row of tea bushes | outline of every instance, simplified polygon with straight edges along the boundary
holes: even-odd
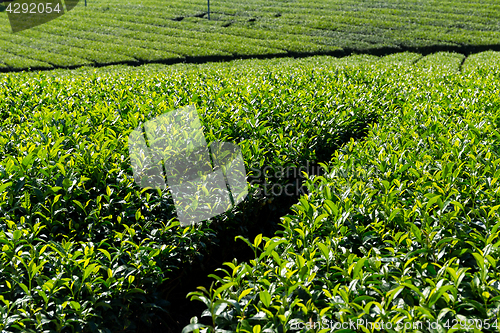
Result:
[[[289,59],[266,61],[243,61],[225,64],[163,66],[125,67],[0,75],[0,247],[0,329],[6,332],[22,331],[31,332],[107,332],[132,331],[160,320],[162,314],[177,306],[168,296],[168,283],[193,267],[204,263],[204,257],[220,254],[229,235],[246,235],[246,229],[256,227],[254,215],[269,205],[275,210],[284,209],[269,201],[272,195],[261,195],[255,186],[251,189],[249,198],[234,210],[200,225],[182,228],[177,221],[171,196],[168,191],[141,190],[133,181],[127,146],[128,136],[138,125],[183,105],[197,105],[208,141],[230,141],[241,145],[247,169],[300,164],[304,160],[317,160],[363,129],[373,116],[376,106],[366,104],[366,97],[370,92],[363,82],[328,65],[331,60],[323,57],[321,65]],[[360,88],[338,99],[338,93],[347,85]]]
[[[326,54],[342,55],[352,52],[381,54],[391,50],[411,50],[417,52],[452,50],[467,53],[488,48],[499,43],[500,6],[493,0],[468,3],[456,0],[445,2],[402,2],[398,0],[375,1],[335,0],[286,2],[279,0],[218,1],[212,4],[211,20],[207,19],[206,2],[198,0],[172,0],[167,3],[161,0],[123,2],[118,0],[95,0],[86,7],[81,1],[71,12],[45,24],[12,35],[7,13],[0,14],[0,56],[0,71],[67,67],[71,68],[88,64],[139,64],[151,62],[176,63],[186,60],[203,61],[210,59],[227,59],[231,57],[263,57]]]
[[[500,302],[499,239],[500,215],[500,114],[500,72],[488,63],[499,54],[487,53],[468,59],[462,72],[450,65],[454,56],[445,61],[442,56],[430,57],[425,67],[412,66],[393,71],[373,63],[355,75],[361,81],[369,81],[375,77],[387,103],[379,122],[371,126],[367,137],[363,140],[351,141],[336,152],[330,162],[324,165],[326,175],[309,178],[306,183],[310,190],[293,208],[294,214],[282,217],[282,233],[272,238],[258,236],[252,240],[243,239],[255,251],[255,258],[248,262],[226,262],[210,289],[201,287],[188,295],[191,299],[205,303],[207,307],[200,320],[196,316],[183,332],[325,332],[376,332],[415,332],[498,332]],[[345,85],[345,94],[350,94],[353,88]]]

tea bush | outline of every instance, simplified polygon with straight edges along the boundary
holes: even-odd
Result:
[[[399,51],[409,51],[426,53],[451,50],[468,54],[493,48],[498,51],[500,7],[496,0],[469,2],[453,0],[447,2],[386,0],[382,1],[329,0],[317,1],[248,0],[244,1],[220,0],[211,3],[211,15],[208,21],[206,1],[194,0],[172,0],[167,3],[161,0],[136,1],[94,0],[85,7],[82,1],[72,10],[61,17],[31,29],[12,34],[7,14],[0,3],[0,71],[15,71],[30,69],[71,68],[89,64],[108,65],[113,64],[173,63],[247,57],[264,57],[324,54],[343,56],[352,52],[382,54]]]
[[[344,141],[359,134],[374,118],[377,105],[363,105],[370,92],[363,82],[330,68],[328,58],[319,58],[321,66],[289,59],[274,61],[247,61],[199,66],[180,65],[173,67],[155,65],[137,68],[124,67],[38,73],[4,74],[0,76],[0,240],[2,248],[0,260],[0,328],[6,332],[22,331],[30,332],[107,332],[132,331],[160,320],[162,314],[177,305],[170,303],[166,283],[203,263],[204,257],[224,250],[224,233],[247,235],[245,230],[255,227],[259,211],[269,206],[278,211],[283,208],[271,202],[274,196],[262,194],[257,185],[251,186],[249,198],[234,210],[197,226],[181,227],[177,221],[170,191],[143,189],[134,184],[127,146],[128,135],[139,125],[175,108],[190,104],[197,105],[208,141],[231,141],[240,145],[248,171],[269,166],[272,170],[286,165],[299,166],[305,159],[318,162]],[[346,84],[360,87],[357,91],[339,98],[339,93]],[[272,182],[287,182],[283,178]]]
[[[499,143],[500,74],[492,61],[498,54],[489,52],[469,58],[464,67],[454,66],[456,55],[432,55],[414,65],[393,67],[381,62],[368,63],[349,73],[357,81],[372,87],[383,107],[379,123],[371,125],[366,139],[352,140],[337,151],[329,163],[323,164],[325,175],[308,177],[306,184],[310,190],[293,208],[294,214],[282,217],[282,233],[271,238],[259,236],[252,240],[240,238],[255,252],[255,258],[248,262],[226,262],[219,275],[212,275],[214,283],[210,289],[202,287],[190,293],[189,298],[205,303],[207,309],[201,314],[210,324],[200,322],[196,316],[183,331],[222,332],[329,332],[333,327],[338,332],[410,331],[429,332],[498,332],[500,301],[500,278],[498,267],[500,238]],[[342,94],[349,95],[358,91],[358,87],[343,85]],[[364,106],[374,102],[372,98],[366,98]]]
[[[290,326],[327,319],[346,322],[350,320],[409,322],[497,317],[499,294],[496,268],[498,241],[498,86],[497,53],[489,52],[464,58],[459,54],[441,53],[424,57],[410,52],[383,57],[359,56],[337,59],[329,57],[240,61],[219,64],[129,67],[121,66],[0,75],[0,301],[1,329],[7,332],[106,332],[133,331],[156,322],[177,305],[169,296],[168,283],[224,249],[228,235],[247,236],[266,209],[284,214],[284,209],[256,184],[251,185],[248,199],[231,211],[196,226],[180,228],[169,191],[141,190],[133,181],[127,146],[128,134],[139,125],[175,108],[190,104],[197,106],[208,142],[229,141],[240,145],[250,178],[260,174],[260,181],[285,185],[290,180],[273,174],[282,167],[323,163],[325,174],[308,179],[309,193],[294,206],[295,214],[282,217],[282,234],[271,238],[260,236],[249,242],[256,258],[248,263],[231,262],[214,289],[190,294],[207,303],[213,329],[239,331],[290,331]],[[195,318],[186,331],[202,327]],[[268,166],[268,176],[260,172]]]

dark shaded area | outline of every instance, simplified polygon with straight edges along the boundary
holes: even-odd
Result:
[[[463,66],[468,57],[468,55],[466,55],[462,60],[459,66],[459,71],[462,71]]]
[[[65,1],[67,11],[69,11],[76,7],[77,3],[78,5],[79,0],[65,0],[64,3]]]
[[[239,59],[267,59],[292,57],[297,59],[315,56],[323,56],[344,57],[356,54],[363,54],[379,56],[384,56],[396,53],[405,52],[411,52],[420,54],[424,56],[438,52],[452,52],[464,54],[467,57],[472,54],[488,51],[500,51],[500,44],[482,45],[441,45],[437,44],[424,47],[407,47],[403,46],[383,47],[376,47],[364,50],[347,48],[340,50],[325,52],[290,52],[282,54],[250,55],[218,56],[202,56],[171,59],[166,59],[162,61],[121,61],[102,64],[95,64],[91,66],[83,66],[79,65],[71,66],[54,66],[53,68],[37,67],[33,67],[29,69],[22,69],[0,68],[0,73],[31,71],[47,71],[57,69],[73,69],[85,67],[93,67],[98,68],[115,65],[128,65],[133,67],[140,66],[147,64],[161,64],[170,65],[182,63],[195,64],[201,64],[211,62],[226,62]]]
[[[350,141],[350,139],[358,140],[364,137],[368,134],[368,125],[379,121],[379,115],[375,113],[370,113],[359,118],[346,126],[341,128],[340,131],[332,134],[328,133],[319,138],[317,144],[316,155],[319,162],[326,162],[330,160],[332,153],[342,145]]]
[[[15,33],[49,22],[63,15],[73,9],[78,4],[79,0],[65,0],[65,7],[61,0],[56,0],[49,2],[49,0],[0,0],[0,2],[10,2],[11,7],[7,12],[5,6],[0,7],[0,11],[6,11],[9,19],[12,30]]]
[[[16,0],[11,3],[11,9],[7,13],[13,33],[19,32],[51,21],[65,14],[63,3],[59,0],[55,0],[49,3],[44,0]],[[68,11],[74,7],[67,9]],[[79,1],[77,0],[74,6]]]

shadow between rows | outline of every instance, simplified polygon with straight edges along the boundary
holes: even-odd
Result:
[[[272,197],[264,197],[260,200],[253,200],[254,206],[247,205],[237,214],[231,217],[240,221],[227,223],[230,228],[216,222],[209,226],[217,233],[217,245],[209,246],[201,264],[182,268],[174,273],[159,289],[164,291],[164,295],[168,295],[167,301],[171,304],[167,314],[161,315],[152,327],[144,327],[138,330],[139,333],[180,333],[185,326],[189,324],[191,318],[197,316],[200,323],[210,324],[209,318],[200,316],[205,308],[204,304],[198,301],[191,301],[185,296],[190,292],[197,290],[197,286],[202,286],[209,290],[214,279],[208,277],[209,274],[221,275],[214,271],[218,268],[224,268],[223,263],[235,260],[239,263],[254,259],[254,253],[243,241],[234,239],[238,234],[252,241],[259,233],[266,237],[273,237],[277,231],[282,229],[279,223],[282,216],[289,214],[293,214],[292,207],[298,200],[301,193],[292,191],[294,195],[283,194]],[[370,114],[355,121],[345,128],[335,134],[331,134],[319,141],[316,150],[318,159],[310,164],[311,175],[323,175],[319,163],[327,163],[335,151],[351,139],[360,140],[367,136],[369,131],[369,125],[378,121],[379,117],[375,114]],[[303,178],[292,175],[290,177],[270,180],[269,184],[291,185],[294,189],[303,188],[302,184]],[[239,225],[244,226],[240,228],[234,227]]]
[[[170,59],[151,61],[138,60],[136,61],[121,61],[105,63],[96,63],[92,65],[59,66],[55,66],[51,68],[41,67],[33,67],[25,69],[4,68],[0,68],[0,73],[35,71],[50,71],[59,69],[96,68],[118,65],[127,65],[133,67],[142,66],[148,64],[158,64],[171,65],[183,63],[192,64],[201,64],[213,62],[227,62],[242,59],[268,59],[292,57],[297,59],[318,56],[346,57],[355,54],[362,54],[378,56],[385,56],[397,53],[406,52],[411,52],[420,54],[424,56],[434,53],[441,52],[450,52],[461,53],[467,57],[472,54],[488,51],[500,51],[500,44],[476,45],[446,45],[436,44],[423,47],[397,46],[374,47],[370,49],[365,49],[347,48],[333,51],[321,52],[289,52],[285,53],[258,55],[260,54],[220,56],[199,56]]]

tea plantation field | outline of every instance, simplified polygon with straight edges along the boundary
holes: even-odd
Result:
[[[266,57],[326,54],[340,56],[354,52],[380,55],[401,51],[424,53],[440,51],[452,51],[466,53],[497,49],[500,42],[500,4],[494,0],[463,1],[459,0],[441,1],[359,0],[246,0],[212,0],[210,21],[207,17],[206,0],[149,0],[145,1],[89,0],[86,8],[82,0],[75,9],[46,24],[12,34],[6,11],[0,12],[0,70],[7,71],[28,69],[72,68],[87,65],[162,63],[198,62],[210,59],[228,59],[255,56]]]
[[[483,52],[466,57],[456,53],[438,53],[425,56],[410,52],[381,57],[367,55],[338,58],[322,56],[300,59],[239,60],[228,63],[127,66],[0,74],[0,328],[5,332],[178,332],[202,331],[213,332],[328,332],[329,328],[310,328],[322,322],[335,323],[363,320],[358,332],[373,332],[373,322],[392,323],[394,333],[399,325],[423,322],[437,325],[420,331],[451,332],[467,324],[471,331],[496,332],[500,301],[499,240],[500,86],[499,52]],[[133,179],[127,145],[128,135],[140,124],[183,105],[196,105],[208,141],[228,141],[240,145],[249,175],[262,180],[251,185],[249,197],[235,209],[197,226],[181,227],[177,221],[171,195],[165,191],[138,188]],[[324,173],[306,178],[307,194],[295,199],[262,192],[262,182],[285,185],[291,181],[272,172],[286,166],[297,167],[309,163],[322,166]],[[182,313],[187,293],[175,292],[189,277],[207,286],[189,289],[193,316]],[[199,267],[210,266],[218,258],[228,258],[215,275],[201,277]],[[281,217],[279,225],[272,225],[272,216]],[[289,213],[286,204],[296,202]],[[270,175],[259,172],[267,167]]]
[[[191,299],[204,302],[208,321],[201,325],[195,317],[184,333],[204,327],[203,331],[268,332],[498,332],[500,301],[499,261],[500,193],[499,76],[498,53],[482,53],[468,58],[460,69],[461,56],[454,54],[437,54],[420,59],[413,65],[407,65],[412,55],[399,55],[378,60],[368,59],[357,67],[348,63],[340,71],[326,58],[316,59],[316,70],[324,71],[327,82],[336,81],[330,89],[341,88],[335,102],[338,107],[353,96],[357,110],[372,110],[381,116],[364,139],[350,141],[335,152],[332,159],[324,165],[324,175],[307,180],[309,194],[300,198],[290,214],[281,219],[282,229],[273,237],[258,236],[247,241],[254,254],[254,259],[247,262],[231,261],[219,270],[222,276],[213,276],[215,284],[190,293]]]

